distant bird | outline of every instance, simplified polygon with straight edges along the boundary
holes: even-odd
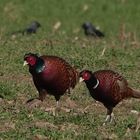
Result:
[[[59,57],[55,56],[51,56],[47,55],[39,56],[35,54],[31,53],[27,53],[29,54],[25,54],[24,59],[24,65],[28,65],[29,67],[29,72],[31,73],[35,86],[37,89],[39,93],[39,97],[38,99],[42,101],[44,100],[46,95],[49,94],[54,96],[57,102],[57,109],[58,107],[58,101],[59,101],[61,96],[67,91],[70,93],[70,89],[75,87],[75,86],[78,81],[79,74],[78,73],[75,68],[74,68],[68,63],[63,59]]]
[[[96,29],[96,27],[92,25],[93,24],[89,22],[85,22],[82,26],[83,30],[84,28],[85,35],[89,36],[98,37],[104,37],[104,32],[103,34],[100,30]]]
[[[136,98],[140,98],[140,91],[135,90],[129,87],[127,81],[119,74],[113,71],[109,70],[100,70],[93,73],[91,71],[87,70],[82,70],[84,71],[80,72],[80,81],[84,81],[89,91],[91,96],[96,100],[101,102],[107,109],[107,116],[105,120],[104,125],[108,122],[110,122],[114,121],[115,122],[113,113],[113,108],[121,101],[126,98],[130,98],[131,97]]]
[[[27,27],[25,29],[14,32],[11,34],[14,35],[20,33],[23,35],[27,34],[31,34],[36,33],[38,28],[42,26],[41,25],[38,21],[32,21],[34,22],[30,22],[32,23]]]

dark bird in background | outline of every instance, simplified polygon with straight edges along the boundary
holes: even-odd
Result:
[[[42,26],[41,25],[38,21],[32,21],[34,22],[30,22],[32,23],[27,27],[25,29],[14,32],[11,34],[14,35],[20,33],[23,35],[28,34],[29,35],[35,33],[36,33],[38,28]]]
[[[78,81],[79,74],[78,73],[75,68],[74,68],[63,59],[59,57],[55,56],[51,56],[47,55],[39,56],[35,54],[31,53],[27,53],[29,54],[25,54],[24,59],[24,65],[26,65],[26,63],[29,67],[29,72],[31,73],[35,86],[37,89],[39,93],[39,95],[38,99],[42,101],[44,100],[46,95],[49,94],[54,96],[57,102],[57,109],[58,107],[58,101],[59,101],[61,96],[67,91],[70,93],[70,89],[72,88],[73,89]]]
[[[100,70],[93,73],[92,72],[87,70],[82,70],[84,71],[80,72],[80,81],[84,81],[89,91],[91,96],[96,100],[101,102],[107,109],[107,116],[105,120],[104,125],[108,122],[110,122],[114,121],[115,122],[113,113],[113,108],[121,101],[126,98],[130,98],[131,97],[136,98],[140,98],[140,91],[135,90],[129,87],[127,81],[119,74],[113,71],[109,70]]]
[[[96,29],[96,27],[92,25],[93,24],[89,22],[85,22],[82,26],[83,30],[84,28],[85,35],[89,36],[98,37],[104,37],[104,32],[103,34],[100,30]]]

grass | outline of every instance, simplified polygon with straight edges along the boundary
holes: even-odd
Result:
[[[125,100],[114,109],[117,119],[117,126],[109,125],[103,127],[101,124],[105,118],[106,111],[102,104],[95,102],[90,96],[84,84],[78,84],[69,97],[70,98],[73,102],[69,104],[65,101],[68,97],[67,94],[61,98],[61,105],[73,109],[70,113],[60,112],[56,118],[51,113],[45,112],[45,108],[55,106],[55,101],[53,97],[47,96],[44,103],[42,103],[39,107],[32,109],[28,109],[25,102],[32,97],[37,96],[36,90],[34,86],[30,75],[27,68],[22,67],[24,53],[31,52],[42,54],[56,55],[62,57],[80,70],[85,69],[89,69],[93,71],[100,69],[112,69],[122,74],[128,81],[131,86],[140,90],[139,81],[140,44],[139,39],[140,34],[138,31],[140,22],[139,19],[139,12],[140,6],[138,0],[115,0],[117,1],[107,0],[98,1],[92,0],[76,0],[67,1],[63,0],[59,1],[55,0],[50,1],[46,0],[39,1],[37,0],[1,0],[0,11],[0,65],[0,94],[5,98],[0,101],[0,140],[31,139],[36,140],[44,139],[55,140],[91,140],[95,139],[99,140],[106,139],[140,139],[140,133],[132,130],[127,134],[128,129],[128,125],[136,125],[136,116],[130,113],[131,108],[140,111],[139,100],[133,99]],[[81,28],[81,24],[85,21],[91,21],[103,31],[104,31],[106,37],[103,39],[94,39],[85,37]],[[10,36],[11,32],[21,29],[31,22],[33,20],[38,20],[42,26],[35,35],[29,36],[25,36],[17,35],[16,37]],[[59,29],[55,30],[54,26],[58,22],[62,23]],[[86,113],[82,111],[88,106]],[[105,54],[101,54],[105,47]]]

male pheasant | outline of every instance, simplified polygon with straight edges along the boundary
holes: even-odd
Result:
[[[89,91],[91,96],[96,100],[101,102],[107,109],[107,116],[105,120],[104,125],[108,122],[112,122],[113,119],[114,120],[113,109],[119,102],[126,98],[132,97],[136,98],[140,98],[140,91],[135,90],[129,87],[128,84],[127,80],[120,75],[119,73],[109,70],[100,70],[93,73],[91,71],[87,70],[82,70],[84,71],[80,72],[80,81],[84,81]]]
[[[44,55],[39,57],[38,55],[31,53],[27,53],[29,54],[25,54],[24,59],[24,65],[26,65],[26,63],[29,67],[29,72],[31,73],[35,86],[37,89],[39,93],[39,100],[43,101],[46,95],[49,94],[54,96],[57,102],[57,108],[58,106],[58,102],[61,96],[67,91],[71,92],[70,91],[70,88],[74,88],[78,80],[79,75],[75,68],[74,68],[63,59],[59,57],[55,56]]]

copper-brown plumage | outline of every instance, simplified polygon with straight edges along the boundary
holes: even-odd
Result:
[[[106,122],[108,121],[112,121],[111,115],[112,115],[113,108],[121,101],[126,98],[134,97],[135,98],[140,98],[140,92],[133,89],[128,86],[128,84],[127,80],[120,75],[120,74],[110,70],[100,70],[93,73],[91,71],[85,70],[81,72],[80,71],[80,76],[84,81],[85,82],[88,89],[92,97],[96,100],[102,102],[107,109],[107,115]]]
[[[29,66],[29,70],[32,75],[34,83],[39,93],[39,98],[42,102],[47,94],[53,95],[55,97],[56,101],[59,101],[60,97],[67,91],[70,91],[71,88],[74,88],[77,82],[78,78],[78,73],[75,68],[74,68],[63,59],[59,57],[55,56],[51,56],[45,55],[39,57],[35,54],[29,53],[30,54],[25,54],[24,59],[24,60]]]

